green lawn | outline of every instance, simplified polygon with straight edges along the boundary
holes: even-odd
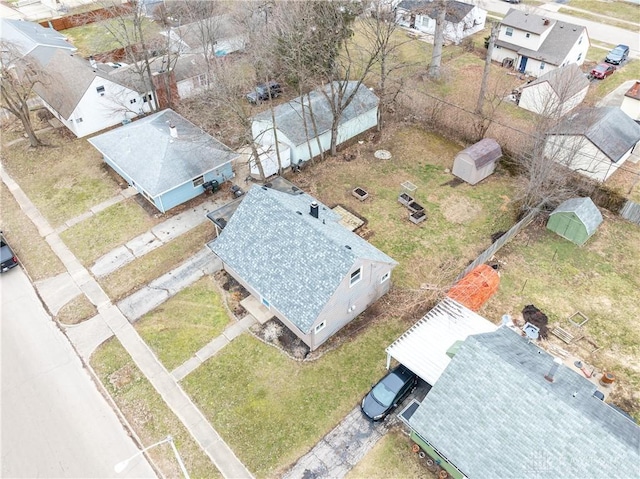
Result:
[[[139,370],[127,352],[116,339],[112,338],[99,347],[92,356],[90,362],[100,380],[140,438],[143,447],[148,446],[165,438],[169,435],[173,436],[175,444],[190,476],[195,479],[216,479],[222,477],[208,457],[193,439],[181,422],[166,405],[162,398]],[[150,449],[148,453],[152,458],[154,463],[160,470],[163,477],[172,478],[183,477],[169,444]]]
[[[62,137],[54,131],[48,131],[38,136],[50,146],[33,149],[23,142],[3,149],[3,165],[53,227],[59,226],[65,222],[85,212],[94,206],[116,195],[121,189],[110,175],[99,154],[85,139],[71,139]]]
[[[201,225],[181,235],[164,245],[136,259],[112,273],[98,280],[113,302],[117,301],[131,294],[151,281],[177,266],[203,248],[206,243],[214,237],[214,225],[208,220]]]
[[[221,334],[230,321],[229,316],[214,280],[207,276],[178,293],[160,306],[137,321],[135,327],[139,334],[154,351],[167,370],[172,370],[190,358],[202,347],[210,341]]]
[[[133,24],[131,20],[122,21],[117,19],[112,19],[92,23],[85,25],[72,28],[61,31],[78,50],[78,53],[84,57],[99,53],[107,52],[124,47],[122,38],[136,38],[133,32]],[[161,30],[161,26],[156,22],[151,21],[145,18],[143,25],[143,33],[146,44],[149,45],[155,40]]]
[[[406,328],[406,324],[390,319],[370,326],[341,347],[312,362],[297,362],[289,359],[274,348],[266,345],[246,333],[239,337],[183,380],[183,386],[216,429],[239,457],[257,477],[272,477],[303,454],[340,421],[359,401],[370,385],[383,375],[385,361],[384,348]]]
[[[147,231],[159,221],[152,217],[136,202],[134,198],[130,198],[107,208],[64,231],[60,235],[65,243],[84,265],[88,267],[101,256],[139,235]]]
[[[566,6],[587,10],[593,13],[591,19],[605,24],[607,19],[601,17],[606,16],[615,18],[629,22],[633,22],[640,25],[640,7],[636,4],[624,1],[611,1],[589,0],[571,0]],[[560,11],[580,18],[580,13],[573,10],[560,8]],[[631,29],[628,23],[619,22],[622,28]]]
[[[369,453],[346,475],[344,479],[388,479],[392,478],[413,479],[436,479],[437,475],[426,467],[426,458],[421,459],[411,449],[412,441],[398,429],[393,429],[383,437],[379,441]]]

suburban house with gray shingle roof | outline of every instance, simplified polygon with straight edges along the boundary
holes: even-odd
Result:
[[[590,83],[578,65],[573,63],[551,70],[529,83],[522,86],[520,90],[518,105],[522,108],[547,117],[557,118],[562,117],[581,103],[587,94]]]
[[[581,174],[598,181],[605,181],[626,161],[640,142],[640,126],[617,107],[596,107],[580,109],[570,113],[557,125],[546,133],[545,156]]]
[[[177,54],[197,53],[206,54],[207,57],[222,56],[245,49],[245,42],[243,28],[230,14],[224,14],[207,18],[177,27],[173,27],[168,31],[159,32],[164,36],[169,36],[171,50]]]
[[[70,44],[64,35],[51,28],[46,28],[36,23],[28,21],[0,18],[0,29],[2,41],[9,42],[16,46],[19,52],[23,55],[27,55],[36,51],[40,48],[56,48],[65,50],[72,53],[78,49]]]
[[[336,332],[355,318],[389,290],[391,272],[397,262],[339,223],[340,216],[312,197],[299,191],[291,194],[263,186],[254,185],[249,190],[217,238],[207,245],[220,258],[226,271],[241,284],[266,308],[314,351]]]
[[[64,124],[76,137],[83,137],[118,124],[149,111],[148,97],[118,82],[80,56],[63,49],[48,47],[40,47],[27,56],[36,60],[42,67],[42,81],[34,86],[34,90],[54,116]]]
[[[94,137],[88,140],[103,156],[104,161],[159,210],[164,212],[204,193],[203,183],[215,180],[220,184],[234,176],[232,164],[238,156],[235,152],[172,110],[164,110]]]
[[[252,133],[254,140],[265,151],[280,152],[280,163],[283,168],[303,163],[325,151],[329,150],[331,145],[331,128],[333,116],[330,100],[331,96],[331,85],[328,85],[273,108],[273,118],[271,110],[267,110],[255,116],[252,122]],[[352,100],[344,109],[339,120],[337,141],[338,145],[376,126],[377,122],[378,97],[364,85],[353,80],[345,84],[342,99],[344,103],[358,87]],[[274,166],[265,171],[265,178],[278,173],[278,160],[267,163]],[[283,153],[275,147],[276,141],[288,146]],[[253,158],[250,162],[252,174],[257,174],[258,170]],[[336,88],[340,86],[335,82]]]
[[[463,39],[484,29],[487,12],[476,5],[453,0],[448,0],[446,4],[446,11],[444,31],[444,41],[459,44]],[[439,4],[430,0],[403,0],[396,6],[396,21],[399,25],[431,35],[435,34],[436,19],[438,14]]]
[[[514,67],[519,71],[528,75],[538,77],[551,70],[572,63],[582,66],[590,45],[590,41],[585,27],[533,14],[523,10],[510,9],[501,22],[498,36],[492,56],[492,60],[505,64],[505,60],[509,59]]]
[[[469,336],[455,353],[450,363],[410,418],[411,438],[433,457],[441,461],[440,465],[454,478],[491,479],[536,479],[542,477],[556,477],[582,479],[606,476],[626,479],[638,476],[640,464],[640,427],[608,404],[594,396],[597,386],[577,372],[570,369],[531,341],[504,326],[493,332]]]

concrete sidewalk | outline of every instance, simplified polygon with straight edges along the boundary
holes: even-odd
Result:
[[[216,466],[225,478],[252,478],[251,474],[217,433],[173,377],[164,367],[142,339],[129,321],[111,301],[96,281],[67,247],[49,224],[17,184],[0,165],[0,177],[13,195],[21,208],[37,228],[67,269],[69,281],[97,307],[99,315],[90,322],[94,338],[108,335],[109,331],[116,336],[138,367]],[[68,335],[69,341],[79,340],[78,347],[85,350],[89,347],[77,329],[76,332]]]

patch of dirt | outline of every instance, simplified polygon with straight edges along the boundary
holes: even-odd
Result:
[[[282,350],[289,356],[299,360],[305,359],[310,352],[309,347],[284,325],[278,318],[273,318],[262,325],[258,324],[251,327],[251,332],[255,334],[261,340]]]
[[[135,372],[133,364],[128,364],[109,375],[108,380],[111,385],[114,389],[116,393],[125,387],[132,382],[135,378]]]
[[[440,201],[440,210],[447,221],[457,224],[462,224],[470,222],[478,216],[482,209],[481,205],[470,200],[462,196],[452,195]]]
[[[248,313],[240,303],[244,299],[249,296],[249,292],[238,282],[225,271],[221,270],[214,274],[214,278],[220,286],[225,296],[226,303],[236,319],[241,319]]]

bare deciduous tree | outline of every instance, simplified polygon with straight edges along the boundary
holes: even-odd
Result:
[[[398,71],[409,66],[409,64],[400,60],[400,48],[407,43],[417,41],[413,38],[397,36],[398,24],[395,18],[395,13],[386,0],[374,0],[369,10],[362,20],[356,24],[357,31],[363,36],[366,48],[372,55],[377,53],[376,66],[376,71],[379,75],[377,93],[380,100],[380,105],[378,109],[378,132],[382,129],[385,114],[391,107],[403,87],[404,83],[402,78],[394,78],[394,74]]]
[[[34,87],[38,84],[46,81],[46,75],[36,60],[22,55],[14,44],[3,40],[0,44],[0,90],[1,106],[20,120],[27,136],[31,147],[36,147],[42,145],[33,128],[28,101],[33,97]]]
[[[442,55],[444,43],[444,32],[446,20],[446,15],[448,4],[447,0],[437,0],[438,12],[436,19],[436,23],[434,37],[434,44],[431,62],[429,66],[429,76],[434,79],[440,79],[441,69]]]

